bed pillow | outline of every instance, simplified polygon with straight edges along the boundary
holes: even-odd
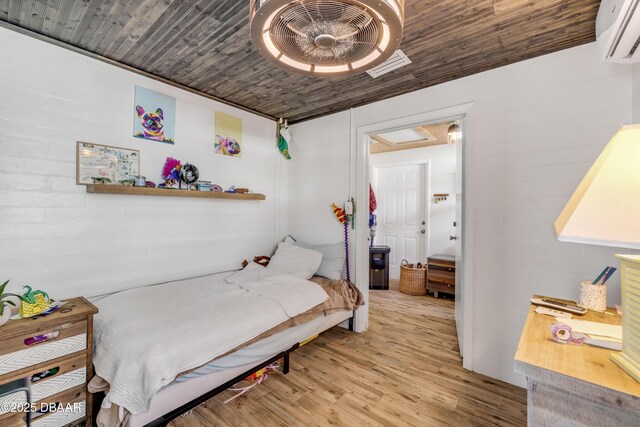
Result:
[[[266,268],[268,269],[290,274],[297,277],[308,280],[315,274],[322,261],[323,256],[322,252],[310,249],[307,249],[285,242],[279,244],[277,249]]]
[[[295,239],[291,236],[287,236],[284,241],[284,243],[290,243],[302,248],[309,249],[321,252],[323,255],[321,263],[316,274],[318,276],[333,280],[337,280],[341,279],[346,259],[345,256],[344,243],[340,242],[332,244],[313,245],[309,245]]]

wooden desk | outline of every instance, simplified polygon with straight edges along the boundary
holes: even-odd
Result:
[[[552,342],[549,326],[555,322],[554,318],[536,313],[532,304],[515,356],[515,371],[527,376],[528,400],[528,426],[640,426],[640,384],[610,360],[609,354],[613,351],[584,344],[580,346]],[[590,311],[582,316],[574,316],[574,318],[612,324],[621,324],[620,315],[608,315]],[[608,312],[615,313],[615,309],[609,308]]]

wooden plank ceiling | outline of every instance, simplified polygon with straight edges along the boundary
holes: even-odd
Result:
[[[274,66],[261,57],[250,41],[248,16],[249,0],[0,0],[0,20],[102,56],[272,117],[283,117],[295,122],[351,108],[526,59],[593,41],[599,0],[406,0],[405,27],[401,48],[414,63],[375,79],[366,74],[344,77],[324,78],[306,77]]]

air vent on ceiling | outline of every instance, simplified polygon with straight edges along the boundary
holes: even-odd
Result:
[[[389,59],[377,66],[367,71],[367,72],[371,77],[376,78],[380,76],[402,67],[409,64],[412,62],[402,51],[398,49],[392,55]]]

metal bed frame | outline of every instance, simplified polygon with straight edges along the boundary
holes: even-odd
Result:
[[[253,367],[232,379],[204,394],[174,409],[146,424],[144,427],[165,427],[170,421],[193,409],[222,392],[259,370],[282,358],[283,360],[283,374],[288,374],[290,363],[290,354],[300,347],[299,343],[296,344],[265,361]],[[349,323],[348,327],[350,331],[354,331],[354,324],[355,310],[353,310],[352,316],[348,319]],[[94,404],[98,407],[93,411],[94,417],[93,423],[95,426],[95,421],[99,408],[99,402],[103,399],[94,399]]]

